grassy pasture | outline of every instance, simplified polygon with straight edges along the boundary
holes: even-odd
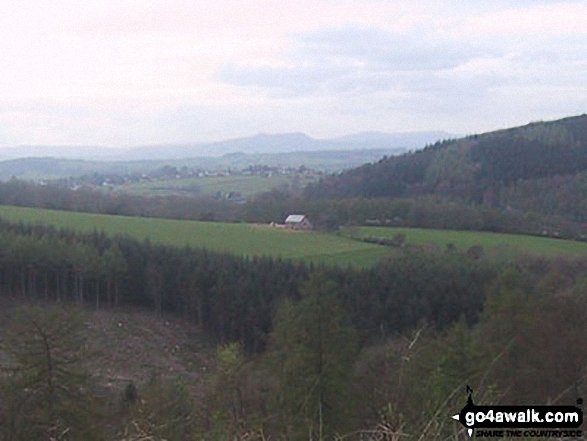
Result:
[[[368,237],[391,238],[399,232],[406,233],[406,244],[423,245],[433,244],[443,249],[451,242],[458,250],[465,250],[474,245],[479,245],[488,250],[510,252],[518,252],[541,255],[552,257],[559,255],[572,256],[587,256],[587,243],[569,240],[564,240],[531,236],[472,231],[463,231],[428,229],[410,228],[375,227],[362,227],[358,229],[360,237]]]
[[[123,191],[136,194],[145,195],[165,195],[193,193],[191,194],[214,195],[218,193],[223,194],[233,192],[238,192],[244,197],[249,197],[275,188],[291,186],[303,186],[313,180],[308,177],[301,177],[298,183],[294,185],[294,179],[292,175],[283,175],[277,174],[269,177],[237,175],[233,176],[213,176],[176,180],[178,179],[169,179],[129,184],[120,187]]]
[[[393,248],[356,241],[346,237],[345,231],[340,235],[315,232],[297,232],[275,229],[265,225],[207,222],[105,215],[8,206],[0,206],[0,217],[13,222],[52,225],[82,232],[103,231],[109,235],[128,235],[139,240],[148,239],[155,243],[181,247],[186,245],[245,256],[268,256],[345,266],[366,267],[374,265],[377,261],[398,251]],[[417,245],[435,245],[443,249],[451,242],[461,251],[475,245],[497,252],[538,254],[550,257],[558,255],[573,256],[587,256],[587,243],[538,237],[481,232],[422,229],[411,228],[362,227],[351,231],[361,237],[390,238],[400,232],[406,233],[406,243]]]
[[[299,259],[311,262],[365,267],[370,266],[386,255],[392,252],[390,248],[356,241],[330,234],[315,232],[297,232],[274,229],[267,225],[237,224],[213,222],[205,222],[119,216],[71,212],[8,206],[0,206],[0,217],[12,222],[52,225],[82,232],[103,231],[109,235],[128,235],[140,240],[149,238],[152,242],[176,246],[204,247],[212,250],[246,256],[255,256],[266,255],[288,259]]]

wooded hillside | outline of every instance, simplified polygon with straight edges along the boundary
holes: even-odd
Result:
[[[587,167],[587,114],[555,121],[531,123],[526,126],[471,136],[462,139],[441,141],[420,150],[395,157],[386,157],[373,164],[369,164],[323,179],[319,183],[308,185],[305,195],[310,198],[406,198],[432,195],[463,201],[467,203],[535,211],[546,214],[560,214],[580,222],[587,220],[587,206],[575,196],[586,191],[585,174]]]

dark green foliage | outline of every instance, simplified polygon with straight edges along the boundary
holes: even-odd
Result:
[[[94,416],[91,403],[91,385],[90,377],[84,370],[82,363],[89,355],[85,349],[85,338],[82,312],[71,308],[65,309],[53,306],[43,308],[30,306],[19,308],[7,328],[7,335],[3,349],[9,356],[8,370],[12,373],[5,381],[5,392],[10,404],[6,417],[0,428],[0,432],[7,437],[0,439],[23,440],[52,438],[67,440],[86,440],[99,439],[98,434],[92,423]]]
[[[445,194],[473,201],[482,201],[486,190],[512,184],[521,179],[531,179],[564,174],[574,174],[587,168],[587,116],[583,116],[547,123],[536,123],[524,127],[477,135],[460,140],[440,142],[416,152],[385,158],[375,164],[369,164],[350,170],[308,186],[306,194],[311,197],[398,197],[415,196],[425,193]]]
[[[180,249],[140,242],[124,237],[110,238],[98,233],[80,235],[39,226],[35,227],[2,223],[0,227],[0,292],[8,296],[90,304],[100,308],[110,308],[119,305],[147,306],[158,313],[171,312],[193,321],[218,342],[240,342],[247,353],[264,350],[272,325],[272,313],[283,298],[298,299],[300,287],[315,270],[303,264],[264,258],[244,258],[188,248]],[[367,339],[377,338],[383,328],[386,333],[402,332],[424,319],[442,329],[463,314],[473,321],[481,307],[480,291],[490,273],[475,266],[461,255],[429,256],[408,253],[403,257],[363,271],[335,268],[323,269],[327,277],[335,285],[340,301],[352,312],[351,320]],[[435,285],[434,277],[445,281]]]
[[[503,196],[504,204],[512,202],[513,206],[520,209],[505,209],[488,204],[482,205],[477,204],[473,205],[461,200],[434,195],[423,196],[415,198],[386,198],[310,199],[304,200],[294,199],[272,200],[266,198],[250,202],[243,207],[245,220],[253,222],[257,221],[268,222],[283,219],[288,212],[304,212],[312,219],[326,220],[338,225],[388,226],[502,232],[578,239],[585,230],[575,222],[579,219],[576,215],[585,205],[580,192],[570,185],[561,189],[568,197],[561,195],[562,199],[557,199],[559,192],[552,194],[541,193],[537,196],[526,197],[531,191],[533,180],[527,186],[524,182],[519,184],[526,191],[510,194],[508,189],[496,190],[492,192],[498,198]],[[557,202],[548,211],[545,207],[556,198]],[[565,217],[567,213],[573,213],[573,218]],[[541,194],[546,198],[542,201],[538,201]],[[556,207],[560,208],[560,215],[551,215],[558,212]]]
[[[521,180],[514,186],[503,188],[500,193],[501,204],[506,204],[521,210],[534,212],[549,216],[559,215],[574,221],[583,222],[587,221],[587,200],[584,196],[587,192],[587,172],[582,172],[575,174],[563,174],[537,179]],[[546,232],[552,234],[552,230]]]
[[[359,302],[350,307],[360,315],[370,318],[371,326],[376,323],[379,331],[388,335],[414,328],[423,320],[441,329],[456,321],[463,315],[470,324],[475,321],[483,303],[483,288],[492,278],[494,269],[485,262],[477,262],[458,254],[447,252],[436,254],[427,254],[422,251],[407,252],[380,265],[376,270],[376,276],[361,295],[352,300]],[[373,308],[372,312],[363,308]]]
[[[369,427],[379,427],[378,432],[401,439],[401,436],[423,439],[454,439],[457,427],[445,417],[461,409],[466,402],[466,385],[473,387],[475,404],[573,404],[586,392],[585,373],[587,369],[585,287],[584,278],[587,271],[587,260],[576,261],[533,259],[518,259],[496,274],[486,289],[485,308],[479,321],[471,326],[463,318],[442,332],[432,330],[426,323],[412,331],[390,339],[386,343],[364,348],[356,365],[357,396],[361,398],[360,419]]]
[[[178,315],[199,324],[220,346],[216,366],[205,384],[207,397],[196,404],[197,395],[183,381],[155,381],[113,391],[114,410],[103,407],[79,361],[84,358],[83,315],[62,316],[59,309],[30,308],[13,320],[4,345],[10,356],[10,375],[0,377],[0,440],[43,439],[49,429],[68,433],[71,439],[100,439],[99,422],[106,421],[109,439],[136,440],[150,436],[176,440],[262,437],[277,439],[285,434],[302,439],[337,433],[352,435],[363,429],[396,438],[401,434],[424,439],[446,439],[454,435],[455,427],[447,416],[461,408],[467,398],[462,386],[468,383],[474,388],[476,403],[571,404],[586,393],[585,374],[587,367],[586,260],[523,258],[495,262],[477,252],[474,259],[456,250],[398,249],[396,256],[369,270],[312,267],[264,258],[245,259],[201,250],[164,247],[120,237],[110,238],[98,232],[83,235],[36,226],[0,223],[0,291],[2,296],[62,303],[80,303],[101,309],[131,304]],[[51,375],[40,360],[48,354],[43,335],[54,340],[50,351],[60,370]],[[93,414],[98,410],[112,413],[107,417]],[[266,348],[268,357],[258,356]]]
[[[336,433],[344,433],[349,430],[356,424],[353,420],[353,401],[350,391],[350,376],[357,350],[357,340],[356,333],[350,325],[350,321],[339,303],[336,294],[336,286],[323,275],[315,275],[303,286],[301,299],[295,303],[285,301],[279,308],[269,350],[275,375],[279,380],[279,397],[277,401],[281,411],[285,417],[286,432],[291,436],[304,436],[308,433],[311,439],[329,439]]]
[[[83,187],[77,190],[51,185],[40,185],[30,182],[12,179],[8,182],[0,183],[0,204],[84,212],[152,217],[163,217],[179,219],[214,220],[210,218],[222,219],[229,221],[236,221],[239,206],[230,201],[206,196],[195,197],[179,196],[159,197],[161,196],[145,197],[121,193],[111,194]]]
[[[542,268],[537,265],[533,268],[510,268],[501,273],[490,286],[484,313],[476,329],[488,357],[499,357],[499,363],[495,363],[488,377],[504,392],[504,400],[513,403],[547,403],[572,402],[586,392],[584,376],[587,365],[587,354],[585,292],[580,281],[571,292],[568,287],[581,270],[584,275],[585,269],[571,272],[571,266],[567,267],[567,277],[551,265]]]
[[[434,195],[447,202],[456,200],[469,204],[511,209],[530,210],[549,215],[555,214],[567,217],[574,221],[586,221],[587,215],[583,202],[577,200],[577,175],[587,170],[587,115],[546,123],[535,123],[528,126],[473,136],[460,140],[438,143],[417,152],[383,159],[375,164],[369,164],[326,178],[306,188],[306,196],[311,199],[370,198],[417,198],[423,195]],[[454,220],[450,228],[456,228],[457,214],[453,213]],[[424,226],[416,222],[409,226]],[[479,225],[476,229],[490,229]],[[526,232],[532,232],[531,227],[526,227]],[[520,183],[525,187],[518,191]]]
[[[193,399],[185,382],[179,378],[171,380],[153,380],[139,389],[140,400],[126,409],[124,426],[116,438],[121,441],[159,440],[178,441],[187,441],[195,439],[197,430],[193,420],[194,406]]]

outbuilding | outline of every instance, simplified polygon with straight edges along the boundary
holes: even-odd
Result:
[[[289,228],[299,230],[313,230],[313,225],[305,215],[301,214],[292,214],[287,217],[285,221],[285,225]]]

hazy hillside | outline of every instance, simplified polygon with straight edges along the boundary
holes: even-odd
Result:
[[[457,135],[442,131],[430,131],[426,132],[387,133],[381,132],[363,132],[332,139],[337,143],[351,144],[355,146],[362,146],[372,148],[399,147],[404,147],[410,149],[417,149],[421,148],[427,144],[440,140],[458,137]]]
[[[378,163],[368,164],[327,178],[308,188],[306,194],[310,197],[348,198],[355,197],[412,197],[426,195],[435,195],[462,200],[472,203],[517,208],[551,214],[564,214],[576,220],[587,220],[587,207],[581,198],[587,188],[587,181],[584,174],[587,170],[587,114],[555,121],[531,123],[526,126],[471,136],[463,139],[438,142],[418,151],[381,159]]]
[[[221,156],[196,157],[184,159],[172,159],[120,161],[99,161],[53,157],[34,157],[6,160],[0,162],[0,180],[6,180],[15,177],[22,179],[62,178],[82,176],[95,173],[115,175],[123,175],[135,173],[147,173],[167,165],[179,168],[185,166],[209,170],[243,169],[251,166],[260,165],[274,167],[299,167],[303,165],[314,170],[329,172],[337,172],[377,160],[386,155],[393,155],[403,153],[405,149],[381,149],[346,150],[340,151],[318,151],[250,154],[242,153],[228,153]]]
[[[216,157],[232,153],[261,154],[279,154],[287,152],[303,152],[375,149],[394,150],[404,150],[421,148],[426,144],[442,139],[453,138],[455,135],[440,131],[416,132],[396,133],[370,132],[360,133],[333,139],[316,139],[302,133],[276,134],[260,134],[253,136],[207,143],[149,145],[123,149],[119,148],[94,146],[28,146],[6,147],[0,149],[0,160],[34,157],[47,157],[90,160],[125,161],[184,159],[198,157]]]
[[[302,133],[276,134],[265,134],[211,143],[188,145],[162,146],[149,146],[136,148],[121,155],[125,159],[169,159],[186,158],[196,156],[213,156],[239,152],[248,154],[298,152],[370,149],[410,149],[421,148],[427,143],[434,142],[440,139],[450,137],[450,134],[443,132],[418,132],[393,134],[373,132],[358,134],[340,138],[330,139],[316,139]]]
[[[29,157],[0,161],[0,180],[7,180],[13,177],[24,179],[63,178],[75,176],[80,176],[95,173],[120,174],[122,175],[131,173],[142,172],[153,169],[163,164],[156,162],[145,161],[127,162],[93,161],[77,159],[70,159],[51,157]]]
[[[97,146],[88,146],[82,145],[78,146],[42,145],[20,145],[11,147],[9,146],[0,148],[0,160],[6,160],[20,158],[35,158],[50,157],[76,159],[106,160],[111,158],[120,153],[120,150],[109,147]]]
[[[278,167],[296,167],[305,166],[319,171],[336,172],[377,160],[386,155],[397,155],[411,149],[421,148],[428,143],[452,137],[449,133],[437,131],[400,133],[366,132],[333,139],[315,139],[302,133],[280,134],[265,134],[210,143],[200,143],[180,145],[163,145],[143,146],[127,149],[93,146],[30,146],[8,147],[0,149],[0,181],[15,177],[25,179],[57,178],[74,177],[92,173],[113,174],[145,173],[165,165],[178,167],[185,166],[207,169],[245,168],[252,165],[264,165]]]

